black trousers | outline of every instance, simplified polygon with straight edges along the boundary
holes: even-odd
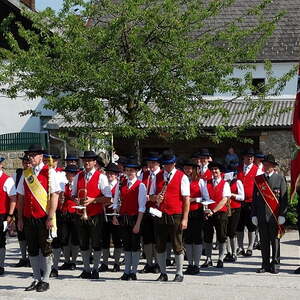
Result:
[[[5,248],[6,242],[6,232],[7,231],[3,232],[4,226],[3,222],[6,220],[7,216],[6,214],[0,214],[0,248]]]
[[[273,217],[270,218],[269,222],[268,222],[260,220],[259,221],[258,225],[260,237],[262,257],[262,267],[265,268],[269,268],[270,264],[275,265],[279,265],[280,259],[280,240],[277,236],[278,230],[277,224]],[[270,246],[272,249],[272,260],[270,263]]]
[[[204,242],[207,243],[212,243],[213,241],[214,229],[216,230],[217,241],[220,243],[225,243],[227,236],[227,231],[228,217],[226,212],[218,212],[210,216],[206,221],[205,219],[203,228],[204,232]]]
[[[204,216],[203,213],[203,207],[199,209],[194,211],[190,211],[189,214],[188,224],[187,228],[183,233],[183,238],[185,243],[188,244],[202,244],[202,232]]]
[[[122,248],[121,231],[122,230],[120,226],[121,225],[116,225],[112,224],[112,222],[110,218],[109,217],[108,222],[103,223],[102,235],[103,243],[103,249],[109,249],[111,240],[112,239],[114,247],[115,248]]]
[[[48,256],[52,254],[52,250],[51,243],[47,242],[48,237],[49,235],[49,231],[46,227],[46,224],[47,216],[42,218],[37,219],[33,218],[25,218],[24,216],[24,227],[25,237],[28,247],[28,252],[29,256],[37,256],[40,254],[39,253],[40,248],[43,255],[44,257]]]
[[[74,246],[78,246],[79,244],[79,236],[78,229],[79,215],[75,213],[63,213],[61,217],[60,236],[61,234],[60,238],[61,246],[63,247],[68,245],[70,240],[71,240],[71,244]]]
[[[123,246],[124,251],[133,252],[139,251],[141,247],[140,246],[141,237],[140,233],[136,234],[132,231],[134,226],[135,226],[137,218],[137,216],[128,216],[124,215],[126,216],[121,216],[117,219],[119,219],[119,223],[121,227]]]
[[[155,244],[155,237],[154,224],[154,220],[150,213],[144,213],[141,225],[141,233],[143,240],[143,242],[145,245],[150,244]]]
[[[237,228],[240,218],[240,216],[241,208],[232,208],[231,211],[232,215],[228,217],[227,234],[228,237],[232,239],[236,234]]]
[[[252,222],[252,217],[251,213],[252,209],[252,203],[246,202],[242,204],[240,215],[240,218],[237,229],[237,232],[243,232],[246,226],[249,232],[253,232],[256,231],[256,227]]]
[[[155,217],[155,225],[156,247],[157,253],[162,253],[166,251],[166,245],[168,241],[168,236],[169,236],[172,244],[173,250],[175,255],[179,255],[183,253],[183,232],[181,226],[182,214],[166,215],[168,214],[163,213],[162,218]]]
[[[25,235],[24,230],[22,231],[19,230],[17,225],[18,223],[18,213],[17,209],[15,209],[14,216],[15,216],[15,220],[17,235],[18,241],[25,241]]]
[[[102,234],[103,218],[104,220],[103,214],[100,215],[90,216],[88,220],[82,220],[80,217],[78,220],[78,225],[79,239],[80,249],[81,251],[85,251],[89,250],[90,246],[90,241],[91,243],[92,249],[95,251],[101,251],[102,245]]]
[[[53,239],[52,244],[52,249],[58,249],[62,247],[61,241],[62,233],[62,212],[60,211],[56,211],[56,217],[57,233],[57,237]]]

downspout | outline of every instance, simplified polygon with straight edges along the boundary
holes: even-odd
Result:
[[[64,158],[66,158],[67,154],[67,148],[66,144],[67,144],[65,140],[54,136],[49,133],[49,137],[62,143],[63,143],[64,151]]]

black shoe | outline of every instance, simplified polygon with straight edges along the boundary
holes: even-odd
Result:
[[[132,280],[136,281],[137,279],[137,278],[136,274],[131,273],[130,276],[131,280]]]
[[[120,270],[120,266],[119,265],[115,263],[113,267],[112,272],[119,272]]]
[[[79,278],[86,279],[91,279],[91,272],[83,271],[79,276]]]
[[[120,278],[121,280],[128,281],[131,279],[131,275],[129,274],[123,273],[123,274]]]
[[[76,264],[74,263],[70,263],[69,266],[69,270],[75,270],[76,268]]]
[[[33,281],[29,286],[25,288],[25,291],[31,291],[36,290],[36,287],[38,283],[37,281]]]
[[[217,268],[223,268],[223,261],[219,260],[218,261],[216,267]]]
[[[237,260],[237,256],[234,254],[233,254],[228,262],[236,262]],[[225,260],[224,259],[224,261],[225,261]]]
[[[15,268],[24,267],[28,266],[27,265],[27,260],[25,259],[20,259],[18,263],[14,265]]]
[[[208,259],[206,259],[206,260],[201,266],[201,268],[207,268],[213,266],[212,261]]]
[[[294,274],[300,274],[300,267],[298,268],[294,271]]]
[[[256,242],[255,242],[253,246],[253,250],[261,250],[261,246],[260,241]]]
[[[205,252],[205,248],[203,248],[202,251],[202,256],[206,256]]]
[[[232,254],[231,253],[227,253],[224,259],[224,262],[231,262],[232,260]]]
[[[71,270],[71,263],[65,263],[59,267],[59,270]]]
[[[237,253],[238,256],[245,256],[245,254],[246,254],[244,249],[238,248]]]
[[[36,291],[39,292],[44,292],[48,290],[49,288],[49,283],[41,281],[40,280],[36,286]]]
[[[4,275],[5,269],[2,267],[0,267],[0,275]]]
[[[264,267],[258,269],[257,268],[256,273],[263,273],[271,271],[270,270],[266,268],[262,268]]]
[[[163,282],[167,282],[168,281],[168,277],[167,274],[165,274],[161,273],[160,275],[156,280],[156,281]]]
[[[27,257],[26,262],[26,267],[31,267],[31,264],[29,259]]]
[[[153,265],[152,269],[152,273],[157,274],[161,273],[160,272],[160,270],[159,263],[158,265],[157,263]]]
[[[93,264],[94,259],[92,255],[90,255],[89,259],[89,263],[92,264]]]
[[[97,270],[93,270],[91,274],[91,279],[99,279],[99,272]]]
[[[200,268],[199,267],[194,265],[191,271],[190,275],[196,275],[200,273]]]
[[[148,264],[146,264],[143,269],[138,272],[143,274],[144,273],[152,273],[153,269],[152,266],[151,266]]]
[[[184,276],[177,274],[176,273],[174,280],[173,278],[173,282],[183,282]]]
[[[50,277],[58,277],[58,270],[54,269],[52,269],[50,273]]]
[[[274,274],[278,274],[279,272],[280,267],[279,264],[272,264],[270,268],[270,273]]]
[[[108,271],[108,266],[106,264],[102,263],[98,270],[100,272],[104,272]]]
[[[252,256],[252,250],[247,250],[245,254],[244,255],[245,257],[249,257]]]
[[[188,265],[187,269],[184,271],[184,274],[187,275],[192,275],[193,270],[194,266],[192,265]]]

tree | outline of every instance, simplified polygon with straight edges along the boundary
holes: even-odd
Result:
[[[91,131],[103,130],[125,137],[133,137],[137,140],[145,137],[151,133],[163,135],[167,134],[169,138],[183,138],[187,139],[206,134],[202,129],[203,120],[217,113],[224,115],[224,124],[216,128],[214,138],[216,142],[225,137],[235,137],[255,120],[249,120],[239,128],[226,128],[226,119],[230,113],[224,108],[222,99],[207,101],[204,96],[219,92],[233,94],[231,101],[238,99],[249,104],[244,114],[258,107],[262,107],[261,114],[267,112],[270,103],[264,100],[267,95],[279,93],[284,84],[293,74],[293,70],[280,79],[273,77],[270,64],[266,63],[269,77],[264,89],[259,89],[257,97],[253,98],[249,93],[252,88],[252,79],[250,70],[243,79],[231,78],[234,67],[244,69],[250,67],[249,62],[254,61],[266,41],[271,35],[282,13],[266,18],[264,12],[271,0],[256,1],[244,11],[243,15],[231,19],[220,27],[213,21],[226,9],[230,8],[235,0],[209,0],[205,1],[193,0],[129,0],[117,1],[101,0],[97,1],[65,0],[62,10],[56,13],[50,8],[37,14],[24,9],[23,14],[32,20],[33,30],[25,30],[19,23],[19,33],[28,45],[28,49],[22,50],[6,26],[12,18],[1,23],[11,49],[1,49],[1,57],[5,62],[0,65],[0,81],[6,87],[1,90],[13,99],[21,91],[31,99],[38,97],[46,98],[48,102],[47,107],[54,110],[70,121],[76,119]],[[246,23],[249,18],[257,20],[250,28]]]

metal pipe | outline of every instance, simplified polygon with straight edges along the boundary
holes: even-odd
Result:
[[[67,148],[66,144],[67,144],[65,140],[58,137],[54,136],[49,133],[49,137],[55,140],[62,142],[64,146],[64,158],[66,158],[67,154]]]

